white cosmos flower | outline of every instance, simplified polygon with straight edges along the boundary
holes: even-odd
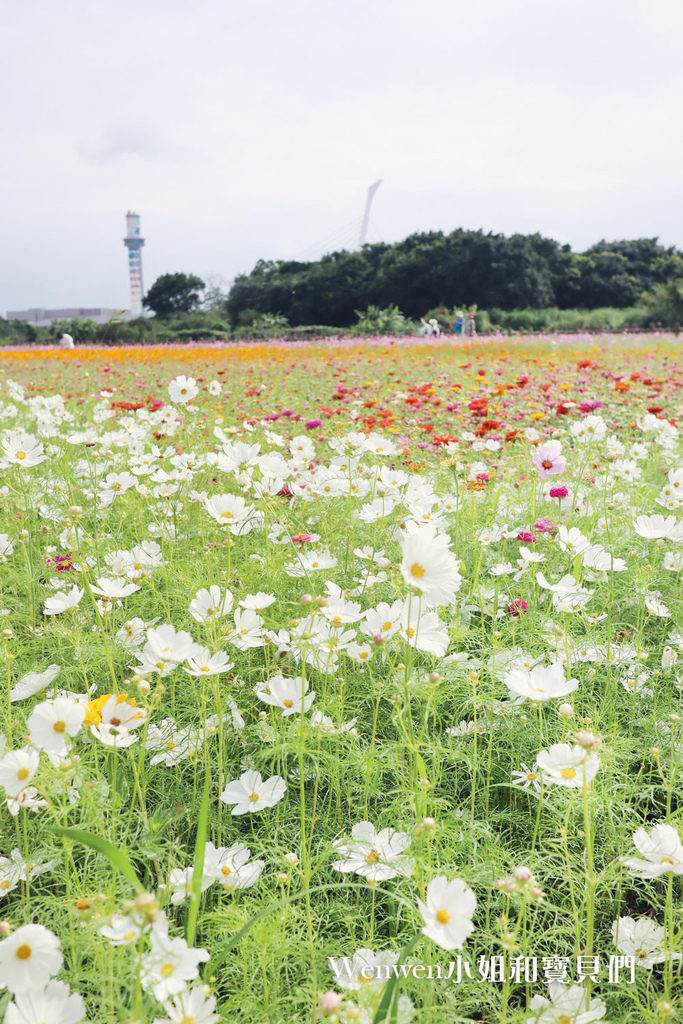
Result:
[[[256,612],[250,609],[243,610],[239,608],[234,611],[233,619],[235,628],[228,633],[228,641],[242,651],[264,646],[263,625],[262,620]]]
[[[243,773],[239,779],[228,783],[220,797],[225,804],[234,804],[231,815],[240,815],[246,813],[254,813],[273,806],[283,798],[286,790],[286,783],[282,777],[275,775],[264,781],[260,773],[252,770]]]
[[[129,596],[133,593],[141,589],[138,585],[126,581],[120,578],[112,579],[104,577],[100,577],[97,581],[97,585],[91,585],[91,590],[102,597],[107,599],[113,601]]]
[[[338,839],[332,844],[342,859],[333,862],[332,867],[343,873],[351,872],[375,881],[387,880],[399,874],[407,876],[413,873],[414,861],[403,853],[411,843],[411,836],[407,833],[387,828],[378,832],[370,822],[363,821],[353,826],[350,839]]]
[[[190,866],[185,868],[176,868],[171,870],[168,885],[165,887],[172,891],[171,902],[174,906],[184,902],[191,895],[194,872],[194,868]],[[203,873],[200,892],[204,892],[208,889],[215,879],[211,877],[207,877]]]
[[[633,835],[633,842],[641,857],[629,857],[621,858],[623,863],[638,877],[644,879],[652,879],[664,874],[683,874],[683,846],[678,832],[673,826],[666,824],[657,824],[648,833],[644,827],[639,827]]]
[[[418,901],[418,907],[425,923],[421,932],[442,948],[448,950],[461,949],[474,928],[472,919],[476,906],[476,896],[463,880],[456,878],[450,881],[443,874],[432,879],[427,887],[425,903]]]
[[[218,585],[212,585],[211,587],[202,589],[197,592],[194,599],[190,602],[189,609],[191,615],[200,623],[213,622],[228,614],[232,609],[234,601],[233,595],[228,589],[223,593]]]
[[[572,423],[570,427],[570,431],[572,435],[579,443],[586,444],[591,442],[604,440],[607,434],[607,426],[603,418],[598,415],[589,415],[579,421]]]
[[[52,664],[42,672],[30,672],[21,677],[21,678],[10,691],[10,702],[15,702],[23,700],[38,693],[49,685],[57,676],[60,670],[60,666],[56,664]]]
[[[355,991],[380,988],[384,986],[387,980],[386,969],[397,963],[400,954],[390,951],[385,951],[374,953],[371,949],[363,947],[355,951],[352,957],[328,958],[328,964],[334,976],[336,984],[347,991]]]
[[[538,665],[529,670],[517,668],[505,673],[504,681],[508,688],[513,694],[535,701],[543,701],[563,697],[575,691],[578,687],[579,683],[577,679],[565,679],[564,672],[564,665],[560,662],[556,662],[548,666]]]
[[[672,515],[664,516],[660,514],[653,515],[640,515],[633,521],[634,532],[645,539],[666,539],[678,540],[682,539],[681,529],[676,516]]]
[[[425,525],[416,526],[409,522],[401,539],[402,551],[401,572],[406,583],[423,594],[423,603],[428,606],[451,604],[462,582],[455,557],[450,549],[451,539],[445,534],[439,534],[433,527]]]
[[[0,987],[6,987],[13,993],[32,993],[45,987],[52,976],[60,970],[64,958],[59,951],[60,941],[54,933],[40,924],[28,924],[19,928],[0,942]]]
[[[84,595],[84,590],[79,588],[74,584],[68,593],[59,591],[52,596],[46,599],[44,606],[44,615],[54,615],[77,608]]]
[[[195,979],[199,973],[198,963],[209,961],[210,955],[206,949],[189,947],[184,938],[169,938],[167,920],[157,920],[150,934],[151,950],[142,960],[142,986],[145,991],[150,991],[159,1002],[181,993],[187,988],[187,983]]]
[[[177,631],[172,624],[164,624],[158,627],[147,630],[147,640],[152,652],[159,660],[166,662],[181,663],[187,659],[195,656],[199,647],[187,631]]]
[[[205,847],[204,874],[213,881],[217,881],[225,888],[229,890],[251,888],[256,884],[265,866],[265,862],[261,860],[248,861],[252,853],[244,844],[236,843],[229,847],[215,847],[213,843],[207,842]]]
[[[273,604],[276,600],[276,595],[259,591],[255,594],[247,594],[245,598],[237,603],[244,609],[254,611],[260,615],[265,609]]]
[[[234,667],[234,663],[230,661],[228,656],[224,651],[219,651],[212,655],[208,648],[200,647],[191,658],[187,659],[187,666],[183,670],[193,676],[210,676],[228,672]]]
[[[27,719],[32,744],[39,749],[52,753],[65,753],[67,749],[67,737],[73,738],[79,731],[84,721],[86,710],[84,704],[61,697],[37,704]]]
[[[0,786],[4,789],[5,797],[16,797],[28,786],[38,770],[40,755],[36,749],[28,747],[15,750],[9,750],[0,761]]]
[[[572,747],[566,743],[553,744],[548,750],[541,750],[537,757],[537,763],[541,771],[544,784],[549,785],[557,785],[568,788],[582,788],[584,784],[589,784],[596,775],[599,767],[599,758],[595,751],[586,749],[578,744]]]
[[[662,601],[655,597],[650,596],[645,598],[645,606],[649,614],[650,614],[656,617],[670,617],[671,613],[669,609]]]
[[[178,404],[185,404],[190,401],[198,395],[199,391],[194,378],[181,375],[170,382],[168,386],[168,391],[171,401]]]
[[[86,1008],[83,998],[77,993],[71,993],[69,985],[65,982],[53,979],[43,988],[16,994],[13,1002],[8,1004],[4,1018],[5,1024],[81,1024],[85,1019]]]
[[[257,695],[260,700],[274,707],[282,708],[282,718],[308,711],[315,698],[315,691],[308,693],[309,684],[308,680],[303,681],[301,677],[286,678],[280,675],[275,675],[266,683],[266,688],[257,690]]]
[[[603,1001],[597,997],[591,998],[587,1004],[587,991],[582,985],[572,984],[567,986],[558,981],[550,981],[548,985],[550,999],[537,995],[532,996],[528,1008],[535,1011],[534,1015],[526,1018],[526,1024],[591,1024],[604,1018],[606,1007]]]
[[[110,918],[109,923],[100,927],[99,932],[114,945],[128,945],[137,941],[142,931],[140,925],[127,915],[115,914]]]
[[[4,456],[8,463],[22,466],[24,468],[33,467],[44,461],[47,457],[44,453],[44,445],[33,436],[22,431],[11,431],[4,435],[2,441],[2,449]]]
[[[444,630],[436,612],[427,611],[420,614],[418,608],[419,602],[413,598],[412,602],[404,601],[404,608],[401,615],[399,633],[408,644],[418,650],[440,657],[444,656],[449,643],[448,633]]]
[[[635,920],[627,915],[619,918],[612,923],[611,930],[616,949],[622,954],[635,957],[638,966],[651,970],[654,965],[662,963],[669,957],[662,947],[665,936],[665,929],[649,917],[642,917]],[[682,958],[680,953],[672,953],[672,958],[678,960]]]
[[[215,1013],[216,1003],[216,997],[207,993],[204,986],[198,985],[191,989],[187,989],[175,996],[172,1001],[164,1000],[163,1005],[167,1018],[154,1018],[152,1024],[216,1024],[220,1019],[219,1014]]]

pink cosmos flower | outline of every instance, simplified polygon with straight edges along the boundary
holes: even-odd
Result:
[[[550,488],[549,495],[552,498],[558,498],[560,499],[568,497],[569,491],[567,487],[563,485],[561,485]]]
[[[547,533],[552,534],[556,532],[557,528],[555,524],[547,517],[540,517],[533,523],[533,529],[540,533]],[[551,489],[551,495],[553,490],[568,490],[565,488],[555,488]]]
[[[520,530],[517,535],[516,539],[525,543],[535,543],[537,539],[536,535],[532,532],[524,530]]]
[[[551,475],[564,473],[566,466],[566,458],[554,447],[544,445],[537,449],[532,456],[532,462],[538,471],[541,478],[546,479]]]

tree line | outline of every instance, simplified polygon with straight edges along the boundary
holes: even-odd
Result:
[[[280,315],[293,325],[324,324],[340,327],[354,325],[358,311],[371,306],[397,306],[405,316],[415,319],[434,307],[512,310],[554,307],[561,309],[627,308],[638,305],[644,294],[683,276],[683,252],[659,244],[657,238],[616,241],[601,241],[581,253],[539,234],[506,236],[498,234],[458,229],[447,235],[440,231],[416,233],[397,243],[366,244],[359,251],[335,251],[314,262],[259,260],[251,272],[239,275],[232,284],[225,305],[231,324],[246,326],[262,314]]]

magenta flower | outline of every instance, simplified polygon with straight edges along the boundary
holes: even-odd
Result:
[[[322,424],[322,419],[310,419],[312,420],[306,421],[305,425],[306,429],[311,430],[319,428]]]
[[[558,485],[550,488],[549,494],[550,498],[556,498],[561,499],[569,497],[569,492],[568,488],[564,485]]]
[[[516,537],[517,540],[526,543],[535,543],[537,539],[536,535],[532,532],[524,530],[520,530]]]
[[[507,613],[512,617],[518,617],[522,614],[528,611],[528,601],[521,599],[514,599],[507,608]]]
[[[538,471],[541,478],[546,479],[551,475],[564,473],[566,466],[566,458],[554,447],[544,445],[537,449],[532,456],[532,463]]]

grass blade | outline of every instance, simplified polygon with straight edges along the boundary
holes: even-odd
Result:
[[[140,892],[144,891],[144,887],[137,875],[135,870],[130,862],[123,852],[106,839],[88,832],[74,828],[54,828],[53,831],[58,835],[77,843],[81,843],[104,855],[117,870]]]
[[[423,936],[421,932],[412,938],[400,953],[396,968],[396,972],[389,980],[384,990],[381,1000],[371,1024],[382,1024],[386,1019],[395,997],[394,1008],[397,1012],[398,1005],[400,978],[398,971],[400,967],[410,955]],[[396,1012],[392,1016],[395,1021]]]
[[[189,946],[193,946],[196,933],[196,926],[200,903],[206,840],[208,829],[209,797],[210,791],[210,770],[207,766],[205,774],[204,786],[198,822],[193,863],[193,874],[189,908],[187,917],[186,938]]]

